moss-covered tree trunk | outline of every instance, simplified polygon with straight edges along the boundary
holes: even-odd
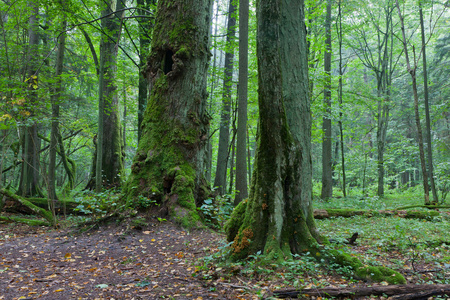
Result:
[[[257,39],[259,78],[259,108],[260,112],[259,129],[259,138],[251,189],[249,200],[239,205],[235,211],[245,210],[245,216],[242,224],[228,224],[228,239],[233,240],[234,255],[239,258],[260,251],[272,258],[282,259],[318,244],[312,207],[312,173],[310,149],[311,121],[308,87],[306,36],[306,30],[304,22],[304,2],[296,0],[259,0],[257,7],[258,28]]]
[[[200,221],[195,204],[200,204],[206,195],[207,189],[204,177],[207,135],[210,118],[206,111],[206,78],[209,55],[208,47],[211,0],[193,0],[179,1],[167,0],[158,2],[158,6],[155,25],[153,32],[152,49],[146,72],[151,84],[151,91],[142,126],[142,134],[138,149],[132,165],[132,172],[124,189],[129,203],[139,203],[133,200],[149,198],[162,203],[162,210],[166,211],[176,220],[186,226],[194,226]]]

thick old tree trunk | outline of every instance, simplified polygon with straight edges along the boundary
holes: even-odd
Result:
[[[147,67],[147,74],[151,82],[151,91],[142,126],[142,135],[132,167],[132,172],[124,189],[129,204],[139,205],[138,200],[152,199],[162,204],[162,209],[183,225],[190,227],[197,225],[200,220],[196,208],[205,198],[208,191],[204,176],[207,135],[210,118],[206,111],[206,78],[209,55],[208,47],[211,0],[187,0],[182,2],[172,1],[159,1],[155,25],[153,33],[152,48]]]
[[[282,259],[317,244],[315,226],[311,200],[312,178],[310,147],[311,121],[307,71],[306,32],[304,22],[304,1],[290,0],[260,0],[257,7],[258,23],[257,41],[259,74],[259,138],[251,189],[249,200],[242,203],[236,208],[231,220],[227,225],[228,240],[234,240],[233,247],[235,258],[241,258],[260,251],[267,255],[268,259]]]

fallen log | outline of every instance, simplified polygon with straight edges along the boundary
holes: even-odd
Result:
[[[368,217],[379,216],[396,216],[404,218],[425,219],[429,219],[440,215],[439,211],[417,211],[395,210],[369,210],[347,209],[314,209],[314,217],[317,219],[322,219],[334,217],[342,217],[346,218],[360,215]]]
[[[304,289],[300,290],[296,289],[282,289],[273,291],[273,296],[277,298],[295,298],[312,296],[319,297],[351,297],[378,296],[382,295],[393,296],[397,297],[389,299],[417,299],[427,297],[422,295],[450,295],[450,284],[421,285],[405,284],[403,285],[393,285],[364,287],[346,287],[340,288],[336,287],[320,288]]]
[[[80,204],[72,200],[61,199],[56,202],[55,213],[58,214],[62,214],[66,213],[71,214],[84,214],[81,212],[74,209]],[[23,213],[27,214],[32,213],[29,208],[25,206],[11,198],[9,202],[4,205],[4,208],[0,207],[0,210],[3,210],[7,212],[14,213]],[[44,209],[48,209],[48,199],[44,198],[27,198],[26,200],[38,207]]]
[[[51,212],[43,208],[41,208],[35,205],[26,199],[22,197],[17,195],[10,191],[6,189],[0,189],[0,194],[4,195],[7,199],[11,199],[14,201],[18,202],[22,205],[26,207],[33,213],[42,217],[46,220],[51,224],[55,223],[54,222],[53,216]]]
[[[15,216],[0,216],[0,223],[21,223],[26,224],[32,226],[48,226],[50,225],[47,221],[35,219],[23,218]]]

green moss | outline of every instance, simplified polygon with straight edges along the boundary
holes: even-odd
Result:
[[[22,217],[12,216],[4,217],[6,216],[0,216],[0,221],[6,222],[10,223],[11,222],[23,223],[32,226],[50,226],[53,225],[46,221],[34,219],[20,218]]]
[[[405,278],[398,272],[386,267],[382,266],[364,266],[357,269],[355,273],[358,278],[378,282],[386,281],[390,284],[405,284],[406,282]]]
[[[226,233],[227,239],[228,242],[232,242],[238,233],[240,227],[242,226],[244,220],[243,216],[245,215],[246,208],[247,210],[248,199],[246,199],[238,204],[234,209],[229,219],[224,226],[224,229]]]
[[[436,217],[440,215],[441,214],[437,211],[407,211],[405,218],[409,218],[426,219]]]
[[[356,277],[363,280],[369,280],[377,282],[385,281],[391,284],[402,284],[406,283],[405,278],[398,272],[389,268],[382,266],[369,266],[363,265],[361,261],[355,256],[352,256],[346,253],[341,252],[337,250],[331,250],[330,253],[333,258],[335,262],[343,266],[347,266],[352,268]]]
[[[189,50],[184,47],[182,47],[174,54],[178,57],[182,59],[187,58],[188,58],[190,54]]]

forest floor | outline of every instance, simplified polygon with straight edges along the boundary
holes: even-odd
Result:
[[[130,225],[93,227],[82,232],[73,228],[56,229],[15,224],[0,224],[0,300],[39,299],[217,299],[269,299],[272,291],[276,289],[302,286],[307,288],[329,286],[337,287],[370,285],[335,272],[325,271],[323,267],[312,260],[302,265],[301,277],[292,273],[292,268],[265,270],[249,261],[247,266],[243,264],[222,268],[211,263],[225,243],[223,234],[207,229],[189,231],[167,221],[159,221],[155,219],[139,230]],[[410,283],[423,283],[423,274],[433,283],[433,272],[411,276],[406,265],[407,258],[393,250],[388,256],[392,260],[405,261],[405,269],[399,271],[403,273]],[[416,259],[416,268],[422,270],[431,270],[436,267],[431,263],[422,263]],[[363,244],[352,247],[355,253],[367,253],[368,247]]]

